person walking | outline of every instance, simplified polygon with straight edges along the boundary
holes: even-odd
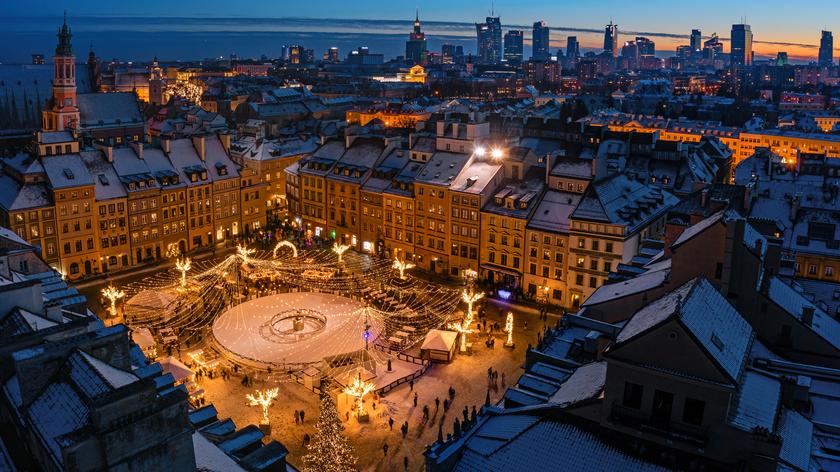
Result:
[[[393,418],[389,416],[389,420],[388,421],[390,430],[393,430],[393,426],[394,422]]]
[[[413,391],[414,384],[414,380],[413,379],[409,381],[410,391]]]
[[[404,460],[403,462],[404,466],[404,470],[407,472],[408,471],[409,461],[408,457],[406,456],[404,456]]]
[[[387,443],[387,442],[383,444],[383,451],[384,457],[387,457],[387,455],[389,447]]]
[[[299,412],[300,411],[296,410],[294,412],[295,419],[295,423],[298,424],[299,424]]]
[[[299,412],[300,418],[300,423],[303,424],[304,422],[304,410],[300,410],[300,414]]]
[[[416,392],[415,393],[413,399],[413,403],[414,407],[416,407],[418,403],[418,396]]]

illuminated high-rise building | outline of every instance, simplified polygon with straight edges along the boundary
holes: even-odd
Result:
[[[499,17],[488,16],[485,23],[476,23],[477,41],[477,49],[479,62],[487,64],[493,64],[501,62],[502,56],[502,27]]]
[[[818,62],[820,66],[829,67],[833,65],[833,34],[829,31],[822,31],[818,56]]]
[[[732,65],[743,65],[748,66],[752,65],[753,48],[752,50],[753,35],[751,31],[750,25],[744,24],[736,24],[732,26],[731,35],[731,51],[730,53]]]
[[[426,62],[427,50],[427,44],[425,35],[421,30],[421,24],[419,18],[419,9],[416,13],[413,31],[410,33],[409,38],[406,42],[406,51],[405,53],[406,61],[412,65],[423,64]]]
[[[533,24],[532,43],[532,60],[546,60],[550,59],[550,31],[546,21],[538,21]]]
[[[570,36],[567,38],[566,57],[569,61],[573,61],[580,56],[580,47],[576,36]]]
[[[514,64],[518,64],[522,62],[523,58],[523,30],[508,30],[504,36],[504,60],[509,63]]]
[[[618,56],[619,52],[618,39],[618,26],[611,21],[605,28],[604,41],[604,46],[603,48],[605,52],[610,52],[614,58]]]
[[[693,29],[690,36],[690,47],[693,52],[698,52],[702,50],[702,36],[701,31],[697,29]]]

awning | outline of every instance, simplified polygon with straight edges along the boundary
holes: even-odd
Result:
[[[481,264],[480,268],[490,271],[498,272],[516,277],[522,276],[522,274],[513,270],[504,267],[488,264]]]

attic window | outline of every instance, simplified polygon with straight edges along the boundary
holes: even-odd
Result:
[[[66,178],[71,180],[74,179],[74,175],[72,171],[70,169],[66,168],[64,168],[63,171],[63,173]]]
[[[98,174],[98,178],[102,185],[104,186],[108,186],[109,184],[109,182],[106,175],[104,174]]]
[[[725,347],[723,342],[715,333],[711,333],[711,342],[717,347],[719,351],[723,352]]]

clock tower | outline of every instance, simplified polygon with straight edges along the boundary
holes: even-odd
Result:
[[[54,73],[52,85],[52,96],[43,114],[43,131],[62,131],[66,129],[77,130],[79,119],[79,110],[77,105],[76,92],[75,57],[72,50],[71,39],[72,34],[66,20],[66,11],[63,24],[57,33],[58,41],[54,57]]]

